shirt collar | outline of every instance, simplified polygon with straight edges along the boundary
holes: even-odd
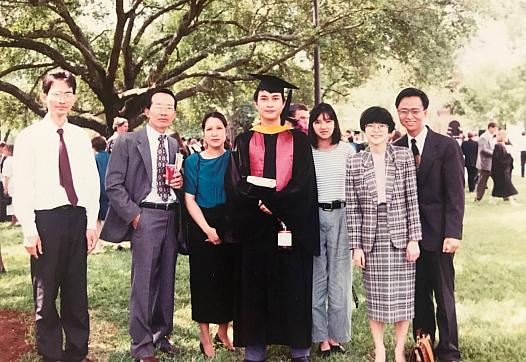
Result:
[[[65,129],[68,127],[69,123],[66,117],[66,120],[62,127],[58,127],[55,122],[51,119],[51,117],[49,113],[46,113],[46,114],[43,119],[44,124],[55,132],[60,128]]]
[[[411,141],[412,139],[416,139],[417,146],[421,149],[425,142],[427,134],[428,134],[428,130],[427,126],[424,126],[421,132],[415,137],[413,137],[408,134],[408,144],[411,145]]]
[[[146,130],[149,137],[153,139],[158,140],[158,139],[160,135],[165,135],[166,137],[166,133],[162,134],[157,131],[147,123],[146,126]]]

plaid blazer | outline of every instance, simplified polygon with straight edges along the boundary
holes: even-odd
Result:
[[[388,144],[386,151],[386,198],[388,227],[392,244],[395,248],[405,249],[409,240],[421,241],[422,237],[418,203],[416,173],[415,162],[412,154],[408,148]],[[378,202],[373,159],[368,147],[364,152],[356,154],[348,158],[346,177],[346,206],[348,237],[351,249],[360,248],[367,252],[372,250],[375,239],[377,224],[377,208]]]

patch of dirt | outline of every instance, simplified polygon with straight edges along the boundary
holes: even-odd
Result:
[[[19,361],[20,357],[33,350],[34,348],[32,344],[27,339],[27,333],[32,324],[32,315],[29,313],[23,313],[10,310],[0,310],[0,362],[12,362]]]

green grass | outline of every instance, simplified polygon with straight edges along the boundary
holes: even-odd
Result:
[[[514,182],[520,193],[518,199],[522,206],[512,207],[501,202],[496,205],[489,205],[487,195],[482,203],[474,205],[472,194],[467,194],[464,237],[460,250],[455,257],[457,310],[459,324],[460,346],[464,361],[526,361],[526,284],[524,280],[526,272],[526,179],[515,178]],[[102,253],[89,256],[89,287],[91,324],[90,355],[101,361],[133,361],[128,352],[130,340],[127,331],[127,324],[130,269],[130,255],[128,251],[116,251],[109,247]],[[29,269],[29,259],[22,246],[20,230],[3,223],[0,227],[0,240],[4,260],[8,273],[0,278],[0,309],[11,309],[28,312],[32,311],[32,302]],[[175,329],[171,339],[185,351],[174,361],[204,361],[199,352],[197,326],[191,319],[187,257],[180,256],[177,267]],[[358,310],[353,310],[353,339],[346,347],[348,352],[344,355],[331,357],[326,361],[373,361],[373,345],[365,314],[364,295],[359,273],[355,272],[354,277],[361,303]],[[285,347],[275,346],[269,348],[269,361],[288,361],[288,351]],[[216,361],[240,361],[243,357],[241,351],[233,353],[218,349]],[[389,352],[388,360],[393,360],[392,350],[394,345],[392,326],[388,326],[386,336],[386,346]],[[38,361],[38,356],[34,352],[23,357],[22,361]],[[29,339],[34,340],[33,331],[29,330]],[[162,356],[163,361],[171,360],[166,356]],[[412,344],[408,337],[407,348]],[[313,361],[321,361],[314,356]]]

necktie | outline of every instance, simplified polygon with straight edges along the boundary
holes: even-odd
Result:
[[[411,139],[411,150],[414,156],[415,160],[416,168],[418,169],[420,164],[421,158],[418,147],[417,148],[416,142],[417,142],[415,138]]]
[[[60,137],[59,150],[59,175],[60,185],[65,189],[68,199],[72,206],[77,206],[78,198],[75,191],[72,176],[69,159],[68,152],[64,140],[63,135],[64,131],[61,127],[57,131]]]
[[[169,195],[169,188],[166,183],[164,176],[166,171],[167,158],[167,154],[166,150],[164,146],[164,141],[167,135],[161,135],[158,137],[159,143],[157,154],[157,193],[165,203],[168,199]]]

